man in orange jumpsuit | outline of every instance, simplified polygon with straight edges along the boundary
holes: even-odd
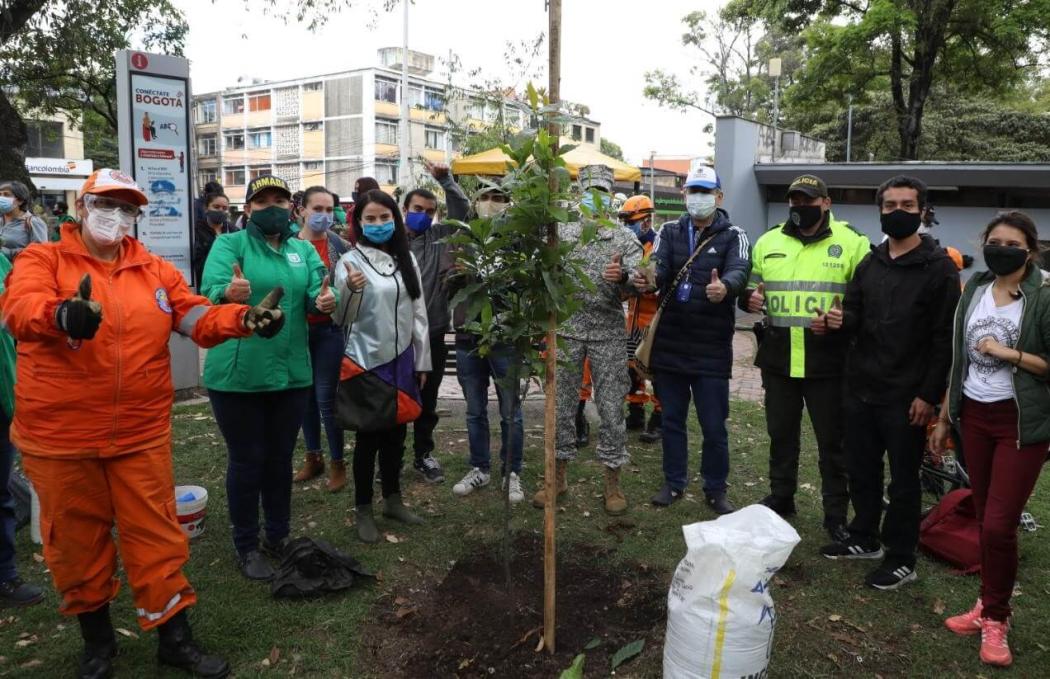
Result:
[[[217,306],[190,291],[180,271],[127,235],[148,199],[132,179],[115,170],[101,169],[87,179],[76,204],[79,221],[63,224],[60,242],[33,245],[22,252],[0,300],[3,321],[17,341],[16,409],[10,435],[22,451],[24,466],[39,496],[45,558],[62,601],[61,613],[77,616],[85,643],[78,677],[110,677],[116,646],[108,605],[118,592],[116,547],[111,530],[116,523],[121,558],[131,586],[140,626],[145,630],[159,628],[159,662],[207,677],[226,677],[230,668],[222,658],[205,654],[192,638],[184,609],[196,603],[196,594],[181,571],[189,556],[188,542],[177,524],[172,462],[170,417],[173,399],[168,340],[174,330],[205,346],[253,333],[272,337],[283,323],[283,315],[267,301],[256,307],[229,304]]]
[[[658,442],[661,437],[662,414],[660,404],[655,395],[650,395],[644,379],[635,371],[633,357],[629,362],[632,386],[627,398],[629,411],[627,421],[628,430],[644,430],[639,439],[647,443]],[[624,224],[635,233],[643,247],[643,267],[647,266],[654,247],[655,235],[652,226],[654,207],[650,197],[643,195],[631,196],[624,204],[619,215]],[[654,293],[635,294],[629,298],[626,322],[629,355],[632,356],[644,330],[650,325],[659,305],[658,296]],[[645,421],[645,404],[653,402],[653,411],[647,425]]]

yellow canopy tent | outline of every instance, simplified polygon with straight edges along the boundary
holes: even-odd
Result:
[[[641,173],[639,169],[602,153],[592,147],[581,145],[568,152],[564,157],[571,176],[575,178],[580,167],[599,164],[609,167],[613,170],[615,180],[632,182],[641,181]],[[480,153],[453,160],[452,171],[456,174],[481,175],[503,175],[510,160],[498,147]],[[562,145],[575,143],[563,138]]]

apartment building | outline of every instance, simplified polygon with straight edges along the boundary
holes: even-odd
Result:
[[[25,122],[27,130],[27,144],[24,152],[26,169],[40,195],[40,199],[45,208],[50,209],[59,201],[64,201],[72,208],[79,190],[94,168],[92,160],[85,160],[83,133],[77,121],[62,113],[46,116],[29,114]]]
[[[398,182],[400,153],[401,55],[400,48],[380,49],[378,66],[272,82],[259,82],[194,96],[195,153],[198,190],[208,180],[219,180],[233,204],[242,205],[246,184],[259,175],[271,173],[283,178],[296,190],[320,183],[348,200],[357,177],[374,176],[385,190],[392,191]],[[451,130],[476,129],[502,115],[510,127],[521,129],[528,126],[528,107],[510,97],[500,102],[461,90],[449,92],[446,84],[427,77],[433,72],[434,57],[409,50],[408,104],[410,113],[409,148],[413,175],[422,175],[421,157],[434,162],[446,162],[459,153]],[[582,118],[573,121],[573,136],[596,147],[600,142],[600,123]]]

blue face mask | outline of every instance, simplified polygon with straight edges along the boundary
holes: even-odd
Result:
[[[365,224],[362,228],[364,237],[371,242],[377,244],[385,243],[390,240],[394,232],[395,226],[395,222],[391,221],[383,224]]]
[[[307,224],[311,230],[319,233],[325,231],[331,227],[334,222],[334,217],[332,213],[318,212],[312,212],[307,219]]]
[[[584,193],[581,199],[581,204],[594,211],[596,210],[594,198],[594,194],[589,190]],[[603,192],[599,192],[601,202],[604,209],[607,209],[611,204],[611,196]]]
[[[415,233],[420,234],[424,232],[430,228],[432,224],[432,217],[425,212],[409,212],[405,218],[405,223],[407,227]]]
[[[7,196],[0,196],[0,214],[6,214],[12,211],[14,207],[14,198]]]

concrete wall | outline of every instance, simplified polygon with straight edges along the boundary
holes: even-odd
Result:
[[[760,144],[760,125],[737,117],[720,117],[716,123],[715,168],[719,176],[724,192],[723,206],[728,212],[734,224],[746,229],[753,240],[763,231],[768,221],[763,191],[757,180],[753,169]]]

